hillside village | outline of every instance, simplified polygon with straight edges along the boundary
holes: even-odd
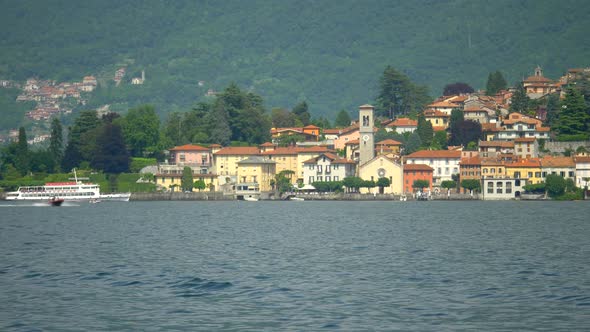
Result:
[[[539,107],[524,114],[510,109],[517,90],[512,88],[488,96],[482,91],[441,96],[424,107],[417,117],[403,114],[392,118],[378,117],[372,104],[359,106],[357,121],[353,120],[348,127],[334,128],[322,128],[313,124],[297,127],[274,127],[270,129],[271,141],[255,146],[222,146],[218,144],[187,144],[174,147],[167,151],[167,160],[153,169],[155,184],[160,191],[180,191],[184,168],[190,167],[193,177],[211,191],[259,193],[277,191],[279,175],[286,178],[294,190],[323,191],[334,183],[354,178],[360,182],[345,185],[346,190],[363,194],[404,196],[417,195],[427,198],[449,195],[456,192],[485,199],[519,199],[528,189],[524,187],[544,183],[548,175],[559,175],[579,188],[587,186],[590,179],[590,142],[554,142],[555,136],[548,124],[546,108]],[[33,79],[27,80],[17,101],[37,101],[37,108],[26,115],[34,121],[45,121],[59,113],[67,113],[72,111],[60,105],[68,99],[85,104],[84,94],[97,88],[97,79],[87,75],[81,82],[63,83]],[[565,97],[566,89],[572,82],[590,74],[590,68],[570,69],[556,82],[544,77],[542,68],[536,67],[532,76],[523,79],[522,86],[527,97],[535,101],[551,95]],[[407,138],[419,131],[421,118],[432,128],[431,136],[442,137],[444,147],[411,149],[409,140],[401,142],[386,135],[403,135]],[[454,146],[449,145],[452,134],[452,117],[455,112],[461,113],[462,121],[476,123],[479,128],[475,141]],[[125,75],[125,67],[115,71],[114,81],[118,85]],[[51,139],[48,134],[29,139],[30,145]],[[142,71],[141,78],[134,78],[132,84],[143,84],[146,74]],[[19,132],[15,130],[11,132],[11,139],[15,140]],[[3,86],[15,86],[13,82],[3,81]]]
[[[158,187],[165,190],[174,190],[180,186],[184,166],[191,167],[194,178],[205,183],[210,190],[230,190],[250,186],[256,192],[271,191],[277,174],[286,174],[294,188],[314,188],[324,182],[341,181],[346,178],[357,177],[373,185],[357,188],[360,193],[407,195],[423,194],[427,197],[449,195],[458,187],[465,194],[481,193],[480,198],[488,200],[517,199],[525,194],[525,186],[544,183],[548,175],[558,175],[582,188],[590,183],[590,142],[552,142],[551,128],[543,124],[546,114],[541,110],[534,116],[509,111],[513,91],[500,91],[496,96],[488,96],[478,93],[443,96],[428,105],[422,114],[436,132],[448,132],[452,110],[462,110],[465,119],[481,124],[482,136],[474,149],[461,146],[449,146],[447,150],[422,150],[404,155],[402,143],[392,139],[374,142],[375,133],[382,128],[387,132],[410,133],[418,129],[418,121],[405,117],[378,121],[374,116],[374,106],[361,105],[358,112],[359,118],[346,128],[323,129],[313,125],[288,128],[271,128],[273,140],[256,147],[224,147],[217,145],[204,146],[189,144],[170,149],[169,161],[159,165],[155,177]],[[572,69],[556,83],[544,77],[538,67],[534,75],[525,79],[523,85],[529,98],[537,99],[556,92],[562,93],[561,87],[583,70]],[[291,135],[303,137],[304,141],[288,147],[279,146],[280,139]],[[385,185],[379,186],[375,183],[386,177]],[[447,185],[451,182],[456,183],[452,188]]]

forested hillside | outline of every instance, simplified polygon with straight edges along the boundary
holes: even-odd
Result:
[[[313,116],[326,116],[332,120],[341,109],[354,110],[358,105],[375,101],[379,76],[388,64],[405,73],[416,83],[429,86],[431,96],[438,96],[446,83],[463,81],[476,88],[483,88],[489,73],[500,69],[510,83],[529,75],[536,65],[543,66],[546,76],[557,79],[567,68],[589,66],[590,50],[587,34],[590,29],[590,3],[586,1],[528,1],[500,0],[492,1],[436,0],[413,1],[369,0],[308,1],[304,0],[142,1],[7,1],[0,2],[0,79],[24,80],[33,76],[61,81],[80,80],[82,76],[92,74],[99,78],[99,87],[87,108],[109,103],[118,111],[146,103],[154,104],[160,115],[177,110],[187,110],[198,101],[204,100],[208,89],[220,91],[234,81],[241,88],[262,95],[267,109],[274,107],[291,108],[301,101],[306,100]],[[115,70],[126,65],[127,73],[120,86],[115,87],[112,80]],[[140,76],[142,69],[147,74],[144,85],[130,85],[131,78]]]

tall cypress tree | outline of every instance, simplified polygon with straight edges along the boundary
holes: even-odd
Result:
[[[27,174],[30,170],[30,157],[31,159],[30,153],[28,149],[28,146],[26,132],[24,127],[20,127],[19,130],[18,142],[17,143],[15,161],[15,167],[19,172],[23,176]]]
[[[433,128],[431,122],[426,120],[423,114],[420,114],[418,118],[417,127],[416,131],[420,138],[423,147],[428,147],[431,145],[433,138],[434,133]]]
[[[63,129],[60,121],[58,118],[54,117],[51,123],[51,127],[50,132],[51,135],[50,139],[49,152],[57,168],[61,164],[63,157],[64,153],[63,142]]]
[[[91,166],[97,170],[101,170],[108,174],[117,174],[129,171],[130,163],[130,156],[126,146],[121,127],[117,124],[113,123],[106,123],[99,129],[99,133],[97,137],[96,150],[91,162]]]

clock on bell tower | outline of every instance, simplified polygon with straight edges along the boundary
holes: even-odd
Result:
[[[374,122],[373,118],[374,114],[374,106],[365,104],[359,107],[359,132],[360,136],[359,145],[359,166],[369,161],[374,158],[375,153],[374,148],[374,132],[373,130]]]

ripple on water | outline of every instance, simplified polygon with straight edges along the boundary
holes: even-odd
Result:
[[[181,297],[198,297],[202,296],[211,295],[215,292],[221,291],[234,285],[230,282],[221,282],[209,280],[197,277],[189,277],[187,278],[181,278],[177,281],[169,283],[170,287],[175,290],[174,292],[176,296]]]

